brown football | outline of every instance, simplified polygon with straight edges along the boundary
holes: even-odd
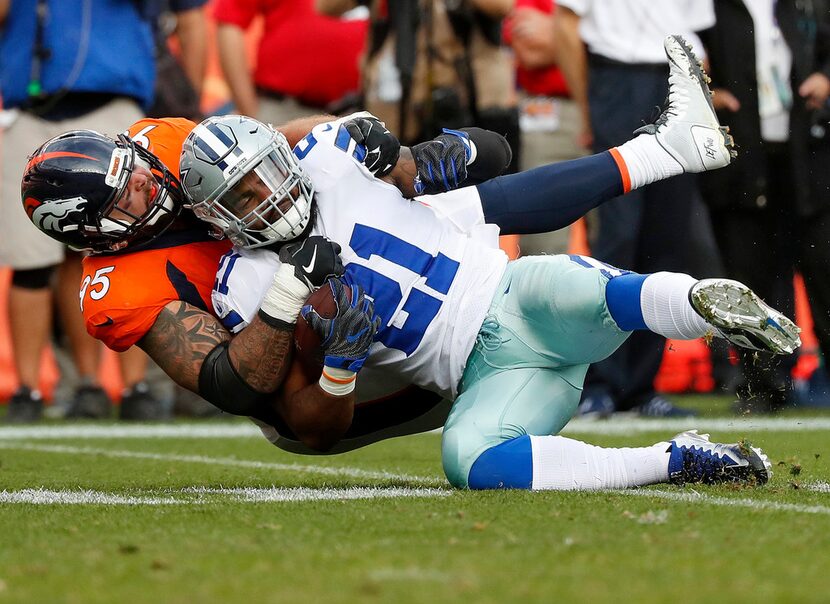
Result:
[[[306,372],[312,376],[319,377],[323,364],[323,352],[321,346],[321,341],[317,334],[308,323],[304,317],[300,316],[295,327],[294,335],[296,354],[296,358],[300,360]],[[331,287],[327,283],[311,294],[304,304],[312,306],[321,317],[328,318],[334,318],[337,308]],[[345,285],[346,296],[351,296],[351,289]]]

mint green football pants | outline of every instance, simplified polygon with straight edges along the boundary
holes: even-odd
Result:
[[[550,435],[559,433],[576,411],[589,364],[605,359],[623,343],[631,332],[621,330],[610,315],[604,292],[608,280],[619,271],[592,260],[598,266],[589,266],[582,257],[556,255],[528,257],[509,263],[478,336],[460,383],[459,392],[444,428],[442,447],[442,459],[446,476],[454,486],[466,488],[470,468],[482,452],[505,441],[524,435]]]

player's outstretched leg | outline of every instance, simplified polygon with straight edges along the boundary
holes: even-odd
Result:
[[[689,296],[691,304],[700,315],[715,328],[718,335],[741,347],[781,354],[791,354],[801,343],[799,335],[800,329],[788,318],[762,301],[755,293],[742,283],[732,280],[715,278],[698,281],[691,289]]]
[[[801,343],[799,336],[800,329],[789,319],[763,302],[758,296],[742,283],[725,279],[707,279],[699,281],[688,275],[680,273],[659,272],[647,275],[629,273],[611,278],[606,285],[606,302],[610,313],[619,327],[625,331],[647,329],[671,339],[694,339],[711,335],[722,337],[738,346],[778,354],[791,354]]]
[[[649,447],[627,448],[604,448],[559,436],[521,436],[485,450],[470,467],[466,486],[472,489],[519,488],[537,490],[590,490],[628,488],[660,483],[687,484],[699,483],[710,484],[729,482],[760,485],[766,483],[771,475],[771,463],[760,449],[743,443],[725,444],[710,442],[708,435],[701,435],[693,430],[676,435],[670,442],[661,442]]]
[[[703,172],[727,166],[735,155],[734,144],[727,127],[721,126],[712,105],[707,76],[689,47],[680,36],[670,36],[663,41],[670,68],[667,106],[656,121],[636,131],[639,136],[610,151],[574,160],[543,166],[523,172],[502,177],[477,185],[486,221],[500,225],[503,235],[543,232],[562,228],[604,202],[637,188],[687,172]]]

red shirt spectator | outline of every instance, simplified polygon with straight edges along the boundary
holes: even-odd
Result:
[[[519,64],[517,68],[517,82],[519,87],[531,95],[568,97],[569,95],[565,80],[558,67],[554,65],[532,69],[526,68]],[[553,0],[516,0],[515,11],[520,11],[524,9],[534,9],[548,15],[553,14],[555,4]],[[516,18],[515,14],[505,20],[504,37],[506,43],[512,46],[513,29]]]
[[[367,35],[368,22],[364,19],[347,21],[324,16],[314,11],[314,0],[216,0],[215,17],[219,23],[227,23],[246,29],[257,15],[264,15],[263,38],[259,41],[254,79],[255,84],[266,91],[296,98],[306,105],[321,107],[359,89],[359,60]]]

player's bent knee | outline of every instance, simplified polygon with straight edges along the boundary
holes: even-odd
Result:
[[[460,431],[450,429],[445,431],[442,444],[442,460],[445,474],[450,483],[456,488],[485,489],[501,489],[508,488],[529,489],[532,485],[532,458],[530,438],[526,434],[506,441],[480,452],[480,443],[471,444],[461,437]]]
[[[523,435],[490,448],[479,455],[470,469],[468,477],[468,488],[473,489],[531,489],[533,480],[531,443],[529,435]]]

